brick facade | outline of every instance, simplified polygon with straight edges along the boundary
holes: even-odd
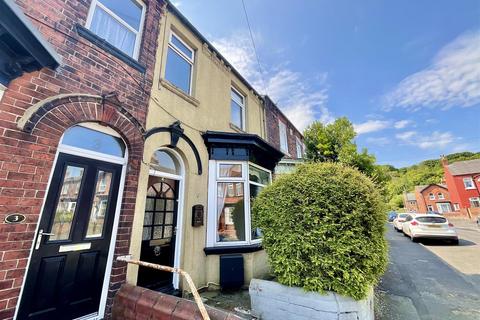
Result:
[[[265,102],[266,123],[267,137],[267,141],[274,145],[277,149],[281,150],[280,145],[279,120],[285,124],[287,128],[287,132],[288,154],[286,154],[285,158],[296,159],[297,157],[296,145],[297,137],[303,144],[303,135],[295,127],[291,122],[281,111],[269,97],[265,96],[264,98]]]
[[[147,72],[142,72],[77,34],[77,24],[84,26],[90,4],[88,0],[61,1],[57,0],[18,0],[17,3],[62,59],[62,65],[55,71],[45,68],[39,71],[23,75],[10,83],[0,102],[0,221],[0,314],[0,319],[12,319],[23,280],[32,243],[60,138],[67,128],[79,122],[93,121],[108,125],[122,135],[127,144],[129,160],[114,255],[128,254],[131,226],[133,216],[139,168],[142,158],[144,129],[150,90],[152,83],[161,7],[161,1],[144,1],[147,6],[139,62]],[[114,262],[112,270],[107,306],[108,316],[114,294],[125,280],[126,267],[124,263]],[[8,225],[3,222],[6,214],[21,213],[28,217],[24,223]],[[101,96],[108,94],[106,100]]]
[[[421,186],[415,187],[415,195],[418,208],[418,212],[423,213],[430,211],[439,211],[437,204],[440,203],[449,203],[453,212],[453,207],[450,199],[450,195],[447,188],[440,185],[434,184],[426,186]],[[434,198],[430,200],[430,194],[433,194]],[[428,210],[430,205],[433,210]],[[439,195],[439,194],[443,195],[443,199]]]

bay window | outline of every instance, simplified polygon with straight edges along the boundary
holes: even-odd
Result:
[[[91,4],[90,11],[87,20],[86,27],[95,34],[102,38],[115,47],[134,59],[138,58],[145,11],[145,6],[142,2],[135,0],[93,0]]]
[[[260,229],[253,226],[250,213],[252,201],[261,191],[261,190],[271,182],[271,173],[270,171],[252,163],[245,161],[221,161],[209,160],[209,207],[207,243],[209,247],[216,246],[247,245],[260,242],[262,234]]]

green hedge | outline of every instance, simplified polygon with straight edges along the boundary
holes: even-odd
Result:
[[[366,297],[368,288],[376,283],[384,272],[387,264],[387,244],[384,238],[384,207],[379,193],[370,179],[355,169],[336,163],[313,163],[301,165],[294,173],[281,176],[265,189],[256,199],[253,206],[253,223],[255,227],[261,227],[263,231],[263,245],[268,255],[270,265],[277,281],[285,285],[302,287],[308,291],[316,291],[322,293],[327,290],[358,299]]]

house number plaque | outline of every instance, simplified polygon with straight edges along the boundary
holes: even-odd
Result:
[[[24,215],[17,213],[13,213],[15,214],[10,214],[5,217],[5,222],[11,224],[15,224],[20,223],[24,221],[25,221],[26,217]]]
[[[199,204],[198,205],[194,205],[192,208],[192,226],[195,227],[203,226],[204,214],[204,206]]]

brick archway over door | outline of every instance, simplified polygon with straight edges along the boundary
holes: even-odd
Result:
[[[0,224],[0,232],[3,237],[1,242],[12,249],[18,246],[18,250],[7,252],[13,256],[4,258],[17,260],[17,271],[10,277],[17,285],[9,295],[13,299],[19,296],[21,283],[26,273],[26,268],[32,242],[41,211],[41,207],[47,190],[47,186],[60,138],[69,127],[82,122],[97,122],[108,126],[116,131],[123,137],[128,149],[128,163],[115,248],[115,256],[128,254],[140,165],[142,160],[145,130],[137,119],[127,111],[115,97],[106,99],[100,96],[86,95],[73,95],[69,94],[48,99],[31,106],[17,122],[17,129],[4,130],[1,139],[12,147],[4,147],[0,154],[3,172],[6,176],[9,185],[1,187],[0,201],[2,214],[17,212],[24,213],[27,218],[24,224],[11,225]],[[126,280],[126,265],[114,260],[110,280],[106,314],[110,313],[110,307],[115,293]]]

